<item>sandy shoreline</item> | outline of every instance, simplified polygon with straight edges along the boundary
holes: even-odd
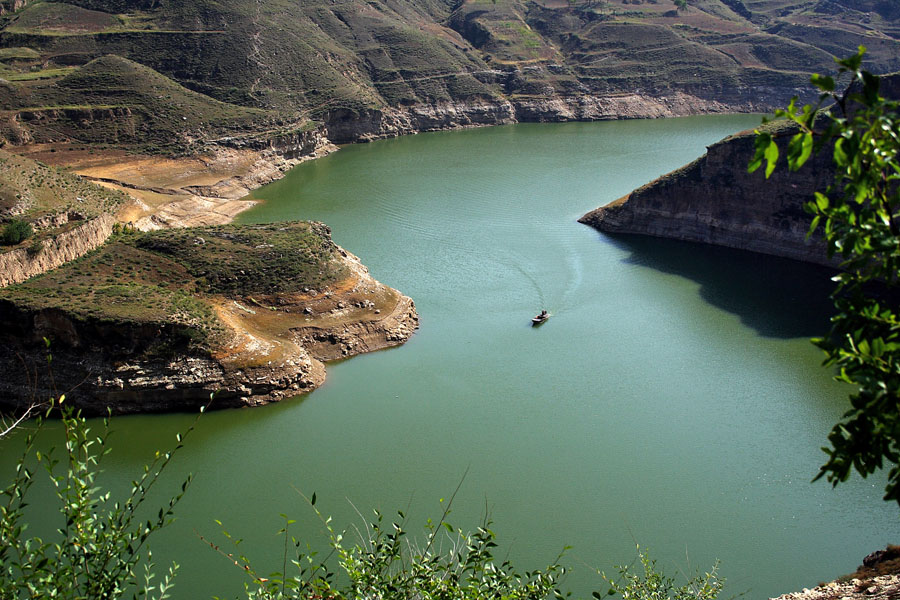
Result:
[[[228,148],[217,148],[211,153],[199,156],[176,158],[131,154],[121,150],[81,150],[62,144],[25,146],[18,149],[19,153],[47,164],[71,169],[75,173],[100,185],[126,193],[133,200],[117,213],[119,222],[130,223],[142,231],[164,228],[228,224],[240,213],[254,206],[257,201],[246,198],[253,190],[278,179],[297,164],[324,156],[336,150],[337,146],[329,143],[316,148],[312,153],[296,158],[286,158],[272,151],[241,150]]]

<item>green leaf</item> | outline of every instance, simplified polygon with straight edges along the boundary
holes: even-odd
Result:
[[[774,170],[776,166],[779,155],[779,149],[774,140],[771,139],[764,152],[764,157],[767,162],[766,177],[768,179]]]
[[[755,130],[756,136],[754,141],[755,153],[748,166],[748,172],[752,173],[759,169],[765,156],[765,150],[772,138],[770,134]]]
[[[828,92],[832,92],[835,88],[835,84],[834,79],[830,76],[824,76],[817,74],[813,74],[811,77],[811,83],[815,86],[824,91]]]
[[[807,231],[806,238],[809,239],[813,235],[819,224],[821,216],[817,215],[812,219],[808,232]]]
[[[812,153],[813,147],[813,138],[812,134],[807,132],[803,134],[801,149],[801,153],[796,162],[795,170],[807,162]]]
[[[849,161],[848,156],[844,148],[844,138],[839,138],[835,143],[833,153],[833,158],[834,162],[837,167],[845,167]]]

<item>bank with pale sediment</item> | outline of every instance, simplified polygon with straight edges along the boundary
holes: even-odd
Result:
[[[55,152],[55,148],[23,146],[21,150],[45,162],[66,165],[84,177],[102,185],[125,192],[133,198],[133,204],[119,211],[120,220],[132,223],[141,230],[223,224],[228,223],[256,202],[247,196],[252,190],[278,179],[299,163],[326,155],[337,149],[337,144],[355,143],[422,132],[527,122],[591,121],[630,118],[659,118],[713,113],[756,112],[768,109],[762,95],[737,97],[728,102],[710,100],[680,92],[662,96],[642,94],[517,96],[443,101],[426,104],[353,110],[335,109],[323,115],[315,126],[303,121],[278,132],[251,131],[205,141],[205,152],[195,156],[175,159],[110,152],[104,161],[102,152],[78,157],[77,153]]]
[[[758,112],[772,108],[756,100],[731,103],[708,100],[678,92],[667,96],[656,97],[636,93],[605,96],[561,96],[478,99],[360,110],[336,109],[327,114],[316,127],[272,137],[255,134],[217,139],[209,146],[207,164],[227,164],[230,155],[242,152],[249,162],[239,173],[233,173],[216,180],[172,186],[166,181],[173,172],[191,170],[195,158],[179,159],[166,166],[147,167],[138,159],[130,163],[118,161],[112,174],[109,167],[88,167],[75,170],[81,174],[126,192],[136,198],[138,205],[131,213],[138,228],[146,230],[163,227],[220,224],[229,222],[239,213],[256,204],[248,195],[252,190],[278,179],[302,162],[324,156],[338,149],[338,144],[356,143],[425,132],[528,122],[554,122],[676,117],[703,114]],[[143,180],[139,186],[127,178],[138,172]],[[152,207],[154,197],[160,202]]]

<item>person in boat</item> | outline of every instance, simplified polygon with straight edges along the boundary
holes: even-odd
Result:
[[[547,315],[548,314],[546,310],[542,310],[539,316],[541,318],[545,318]]]

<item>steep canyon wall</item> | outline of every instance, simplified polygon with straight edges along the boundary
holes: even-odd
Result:
[[[637,189],[619,200],[584,215],[579,221],[605,232],[639,234],[726,246],[826,265],[834,264],[826,255],[824,244],[816,237],[807,240],[810,218],[801,207],[818,190],[823,190],[834,180],[830,156],[826,151],[818,154],[798,172],[790,172],[785,168],[777,169],[767,181],[762,169],[752,174],[747,172],[747,165],[754,152],[754,132],[744,132],[711,145],[704,156],[685,166]]]

